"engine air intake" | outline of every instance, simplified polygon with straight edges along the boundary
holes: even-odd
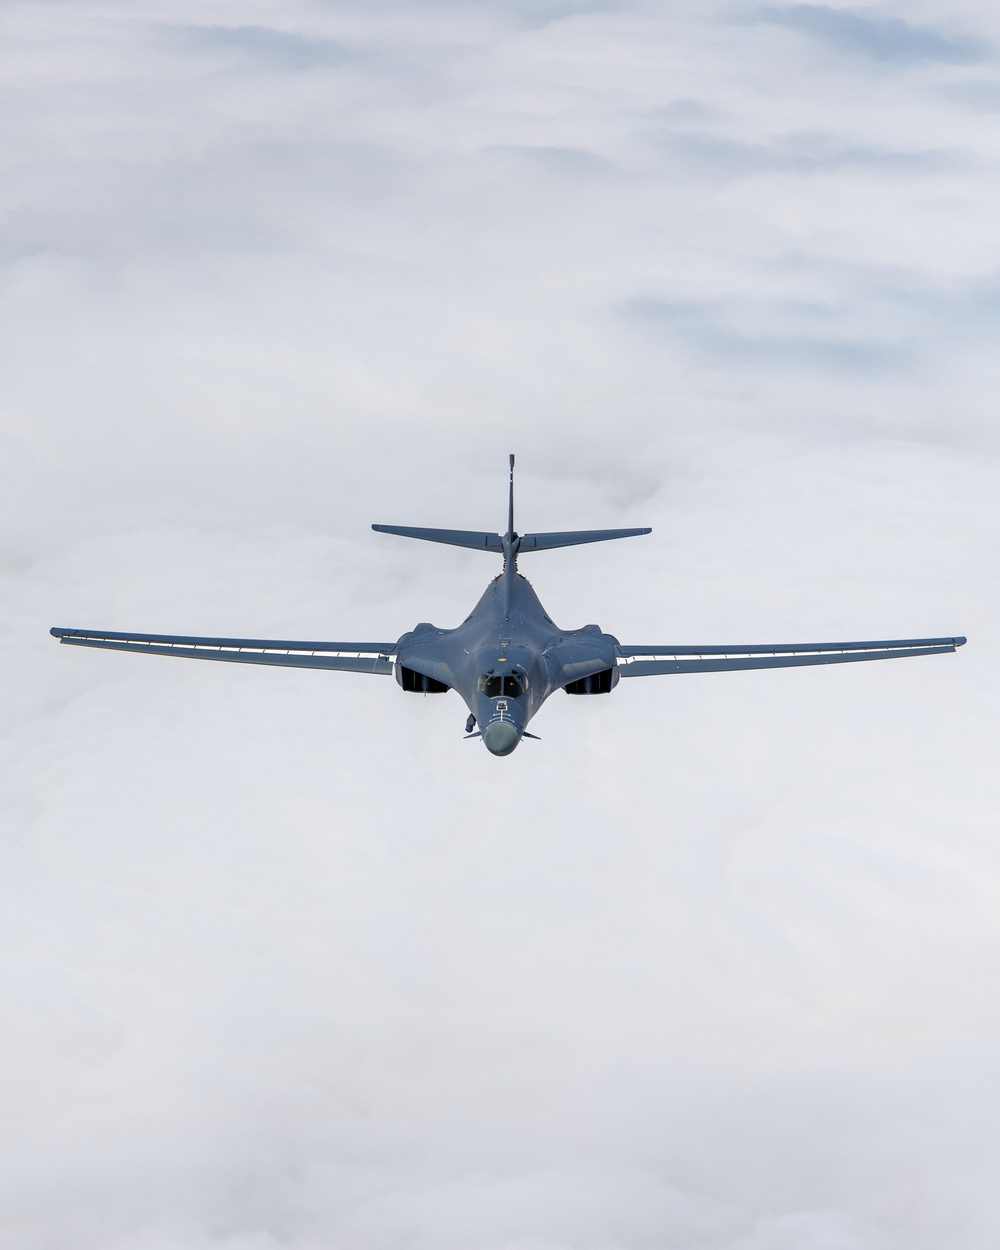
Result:
[[[448,685],[436,679],[404,666],[400,666],[399,671],[401,688],[407,692],[432,693],[444,693],[451,689]]]
[[[614,671],[611,667],[567,684],[564,688],[567,694],[576,695],[610,694],[612,688]]]

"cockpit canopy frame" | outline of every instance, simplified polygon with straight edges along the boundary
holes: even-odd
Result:
[[[500,673],[488,672],[480,676],[477,684],[480,692],[489,698],[507,697],[512,698],[520,698],[527,691],[528,683],[526,674],[519,670],[512,670],[507,673]]]

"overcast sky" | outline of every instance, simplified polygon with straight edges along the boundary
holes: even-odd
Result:
[[[1000,793],[997,649],[1000,348],[1000,9],[985,0],[859,6],[728,2],[112,0],[6,0],[0,9],[0,637],[0,1248],[25,1250],[994,1250],[1000,1242]],[[605,699],[552,698],[531,726],[541,737],[501,760],[461,737],[466,711],[456,696],[419,698],[372,677],[199,664],[56,647],[49,625],[307,638],[393,639],[421,620],[458,625],[498,568],[496,558],[372,534],[371,522],[502,529],[507,452],[517,452],[520,530],[651,524],[649,538],[522,561],[548,611],[565,628],[596,622],[626,643],[756,643],[968,633],[958,655],[894,663],[629,681]]]

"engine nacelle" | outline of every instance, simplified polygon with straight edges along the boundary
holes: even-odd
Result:
[[[564,688],[565,692],[572,695],[590,695],[610,693],[620,678],[617,667],[605,669],[568,683]]]
[[[404,691],[434,694],[447,692],[450,688],[447,684],[398,663],[396,669],[396,678]]]

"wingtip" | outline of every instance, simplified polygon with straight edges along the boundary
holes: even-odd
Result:
[[[956,647],[962,646],[966,644],[967,640],[966,636],[961,636],[953,638],[953,642]]]

